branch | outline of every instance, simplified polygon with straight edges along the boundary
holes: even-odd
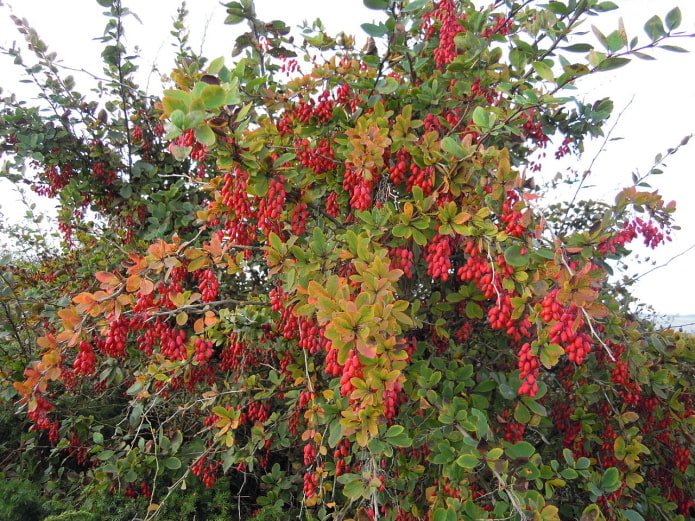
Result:
[[[604,140],[599,149],[592,159],[588,167],[583,173],[581,181],[567,207],[564,217],[566,219],[570,210],[573,206],[584,184],[584,182],[592,172],[593,165],[604,150],[605,145],[609,141],[612,134],[618,125],[623,115],[633,102],[634,100],[634,95],[617,116],[616,120],[606,135]]]

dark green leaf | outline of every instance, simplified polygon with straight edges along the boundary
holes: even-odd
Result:
[[[625,518],[629,521],[645,521],[642,515],[637,512],[633,510],[623,510],[622,513]]]
[[[666,36],[666,32],[664,28],[662,20],[657,16],[655,15],[647,21],[644,27],[645,31],[652,41],[659,39],[661,37]]]
[[[522,267],[527,265],[529,257],[527,253],[521,254],[522,249],[520,245],[513,245],[504,251],[504,256],[505,260],[510,266],[517,267]]]
[[[182,464],[180,460],[178,458],[174,457],[168,457],[162,462],[163,464],[167,469],[174,470],[181,468]]]
[[[483,309],[476,303],[470,300],[466,305],[465,313],[468,318],[473,319],[482,319],[484,315]]]
[[[535,452],[535,447],[530,443],[525,441],[521,441],[505,448],[505,453],[511,458],[530,458]]]
[[[362,23],[361,27],[369,36],[376,37],[380,37],[385,35],[388,33],[388,29],[386,27],[383,23],[377,25],[370,23]]]
[[[579,44],[574,44],[569,46],[563,47],[561,48],[564,50],[571,52],[590,52],[593,48],[593,46],[589,44],[577,43]]]
[[[475,124],[479,127],[483,129],[489,128],[489,115],[486,110],[481,107],[476,107],[473,112],[472,117]]]
[[[689,51],[686,49],[678,46],[668,45],[661,45],[660,48],[674,52],[685,53]]]
[[[618,469],[613,466],[605,471],[602,477],[600,485],[601,489],[607,492],[613,492],[617,490],[621,486],[620,475]]]
[[[596,70],[605,71],[619,68],[630,62],[631,60],[627,58],[615,57],[609,57],[600,62]]]
[[[369,9],[380,10],[386,10],[389,6],[389,0],[363,0],[364,5]]]
[[[666,25],[669,31],[673,30],[680,26],[682,19],[681,11],[679,7],[674,7],[666,16]]]

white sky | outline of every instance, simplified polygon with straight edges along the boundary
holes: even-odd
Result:
[[[677,145],[684,136],[695,132],[695,39],[681,39],[674,43],[694,51],[688,55],[655,50],[656,61],[635,60],[626,67],[583,80],[578,86],[586,101],[609,97],[614,100],[616,115],[632,101],[612,134],[624,139],[610,142],[595,162],[589,184],[596,185],[586,196],[610,198],[630,181],[630,173],[636,170],[644,173],[651,165],[655,155]],[[9,4],[17,16],[26,18],[52,50],[57,52],[67,66],[86,69],[96,74],[101,73],[100,44],[91,40],[101,35],[106,20],[95,0],[0,0],[0,36],[0,46],[9,47],[14,40],[21,40],[9,18]],[[143,2],[124,0],[124,5],[133,9],[143,23],[129,17],[126,27],[127,44],[131,50],[137,45],[141,50],[141,83],[156,93],[159,86],[159,73],[146,74],[156,65],[160,72],[168,73],[173,55],[171,23],[181,2],[174,0],[151,0]],[[366,38],[359,24],[378,21],[381,13],[364,8],[361,0],[346,0],[340,3],[326,0],[256,0],[258,16],[264,20],[280,19],[294,27],[303,20],[321,19],[331,34],[344,30],[356,35],[362,43]],[[668,199],[678,201],[677,222],[684,230],[674,233],[673,242],[655,252],[652,258],[660,265],[695,244],[695,204],[690,200],[695,192],[695,139],[669,160],[664,174],[652,179],[652,186]],[[695,314],[695,275],[695,253],[695,249],[641,279],[635,293],[662,314]],[[190,0],[188,4],[191,47],[210,59],[229,55],[240,26],[224,26],[225,8],[216,0]],[[606,34],[617,28],[618,15],[623,17],[629,37],[638,36],[642,43],[648,42],[641,26],[655,13],[663,18],[669,10],[680,3],[684,21],[680,30],[695,34],[695,7],[690,0],[621,0],[621,10],[590,20]],[[1,84],[5,92],[18,91],[20,72],[6,56],[0,56]],[[5,214],[21,214],[25,211],[10,201],[7,184],[0,191],[0,203]],[[586,169],[601,142],[595,142],[582,161],[573,165],[580,172]],[[74,72],[80,91],[86,91],[88,78]],[[643,272],[650,268],[642,264],[634,271]],[[550,165],[545,173],[554,174]],[[28,62],[32,57],[25,53]]]

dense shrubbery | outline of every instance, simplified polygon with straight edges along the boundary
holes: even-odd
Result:
[[[670,50],[681,20],[678,9],[646,22],[647,44],[627,37],[623,27],[605,36],[595,28],[596,45],[578,30],[587,17],[615,8],[611,2],[499,2],[485,10],[454,0],[399,2],[367,0],[367,6],[384,12],[385,23],[363,25],[371,39],[362,51],[348,35],[329,36],[317,22],[294,37],[283,21],[258,21],[251,1],[229,2],[227,24],[247,22],[250,30],[237,38],[233,60],[208,60],[187,50],[183,9],[176,25],[181,51],[162,100],[149,100],[132,81],[135,66],[122,43],[125,11],[118,0],[98,0],[111,11],[103,42],[109,100],[101,109],[77,92],[31,27],[16,20],[40,63],[27,69],[42,87],[48,114],[10,96],[2,101],[0,136],[9,161],[5,176],[61,203],[62,251],[27,262],[3,259],[4,322],[8,347],[3,353],[4,399],[15,400],[32,424],[4,461],[5,470],[42,481],[47,494],[78,499],[85,511],[167,518],[196,512],[196,519],[259,518],[444,520],[463,519],[692,519],[695,469],[691,462],[694,435],[693,337],[659,330],[631,314],[629,294],[617,293],[608,277],[636,240],[655,248],[668,239],[674,207],[642,182],[622,190],[611,204],[578,203],[545,209],[530,175],[534,150],[560,144],[555,155],[581,154],[585,138],[598,135],[613,106],[608,99],[587,103],[571,98],[574,79],[620,66],[661,46]],[[29,469],[21,454],[42,462],[42,469]]]

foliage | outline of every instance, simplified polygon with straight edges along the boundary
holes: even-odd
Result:
[[[62,203],[66,279],[36,288],[36,298],[71,294],[61,309],[46,312],[35,358],[11,386],[61,479],[79,475],[87,505],[106,490],[143,502],[142,516],[160,517],[199,478],[210,489],[221,484],[240,518],[278,519],[279,513],[313,519],[472,519],[597,520],[692,519],[694,413],[692,336],[658,330],[634,317],[608,277],[638,237],[653,249],[668,239],[675,206],[637,180],[616,195],[614,202],[546,210],[530,176],[534,151],[562,143],[556,154],[581,153],[584,138],[600,135],[613,106],[609,99],[587,104],[572,97],[572,82],[581,76],[618,68],[658,47],[677,52],[679,9],[646,22],[647,44],[628,38],[623,26],[606,36],[595,26],[589,36],[579,30],[589,17],[614,8],[613,2],[499,2],[480,10],[470,2],[366,0],[386,21],[362,25],[370,38],[364,51],[347,35],[329,36],[319,22],[303,28],[299,44],[283,22],[258,20],[251,0],[227,3],[228,24],[248,23],[249,30],[236,40],[233,64],[219,58],[208,62],[187,50],[182,11],[176,27],[181,52],[169,86],[154,104],[131,81],[135,66],[122,44],[122,18],[128,13],[117,0],[99,0],[111,16],[103,39],[106,74],[104,115],[72,88],[36,34],[22,20],[17,21],[38,57],[43,97],[53,115],[6,97],[0,128],[11,157],[5,175],[19,182],[26,160],[35,160],[35,190]]]

